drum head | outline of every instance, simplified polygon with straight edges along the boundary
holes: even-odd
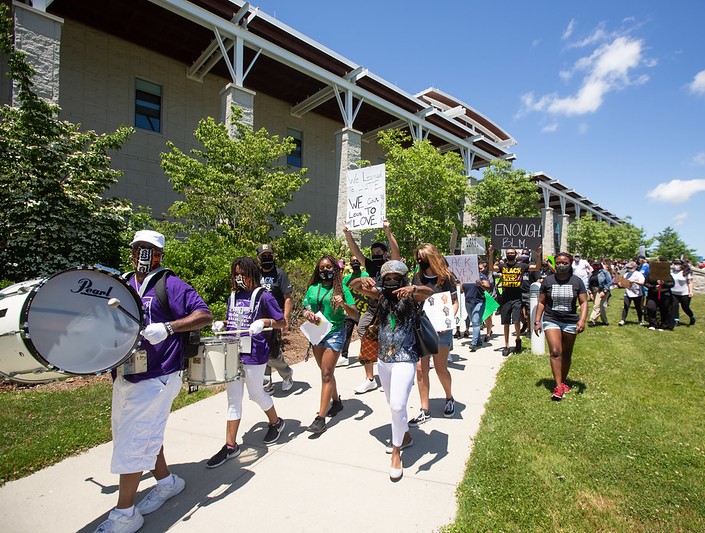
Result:
[[[76,267],[56,274],[34,289],[23,310],[23,336],[33,354],[55,369],[74,374],[94,374],[104,372],[118,366],[134,352],[139,344],[141,326],[119,309],[107,306],[109,299],[118,298],[124,309],[143,322],[142,304],[139,295],[123,280],[113,273],[94,267]]]

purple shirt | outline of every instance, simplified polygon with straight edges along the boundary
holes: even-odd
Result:
[[[161,323],[183,318],[198,310],[210,311],[207,305],[194,289],[188,284],[173,274],[166,274],[166,291],[169,304],[174,317],[168,315],[161,307],[157,298],[153,282],[142,296],[142,301],[146,324],[155,323]],[[125,375],[125,379],[133,383],[179,371],[184,368],[183,352],[186,340],[184,335],[177,334],[168,337],[160,343],[153,345],[143,338],[139,349],[146,350],[148,370],[144,373]],[[132,276],[128,282],[133,288],[139,292],[136,276]]]
[[[251,314],[249,310],[252,292],[239,289],[235,294],[234,309],[232,305],[233,300],[232,296],[228,301],[227,319],[226,330],[247,330],[252,322],[261,318],[270,318],[276,321],[283,319],[283,313],[274,296],[262,288],[256,298],[257,302]],[[252,365],[258,365],[267,363],[270,351],[265,333],[252,336],[252,353],[240,353],[240,359],[243,364]],[[242,333],[242,337],[249,336],[249,333]]]

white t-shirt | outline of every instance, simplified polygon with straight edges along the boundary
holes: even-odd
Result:
[[[674,287],[671,290],[672,294],[677,295],[689,295],[688,282],[692,277],[691,273],[684,277],[684,273],[681,271],[672,271],[671,275],[675,283]]]
[[[644,275],[640,271],[636,270],[635,271],[627,272],[624,276],[624,278],[632,282],[631,287],[626,289],[626,295],[631,298],[636,298],[641,296],[641,286],[636,283],[644,283],[645,279]]]
[[[582,279],[587,287],[587,283],[589,279],[590,271],[590,266],[587,260],[581,259],[576,263],[575,259],[571,265],[573,270],[573,274]]]

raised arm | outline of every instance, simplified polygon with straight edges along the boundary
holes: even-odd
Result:
[[[392,260],[401,260],[401,256],[399,247],[396,239],[391,231],[390,224],[386,218],[383,222],[383,229],[388,241],[390,248],[390,256]]]
[[[344,226],[343,231],[347,244],[350,250],[352,255],[358,258],[359,260],[364,262],[364,256],[361,251],[359,247],[353,238],[351,233],[347,226]]]

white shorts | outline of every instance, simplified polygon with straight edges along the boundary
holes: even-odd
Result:
[[[124,474],[140,472],[154,469],[157,457],[162,445],[167,420],[173,401],[180,391],[182,383],[181,372],[175,372],[168,375],[133,383],[126,380],[122,376],[118,376],[113,385],[112,410],[113,451],[111,469],[112,474]]]

